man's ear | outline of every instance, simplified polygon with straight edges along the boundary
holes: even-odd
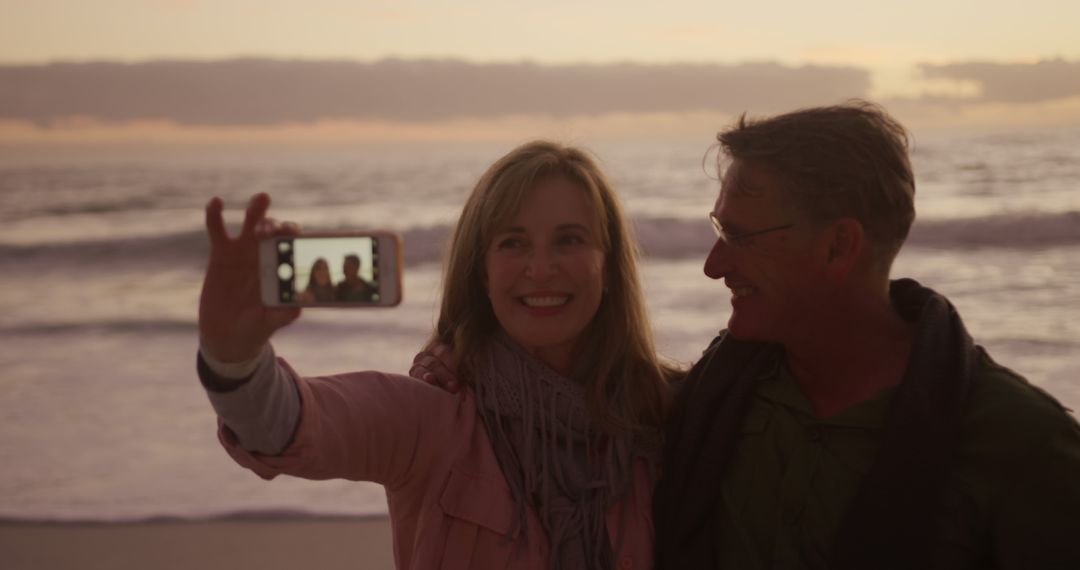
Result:
[[[852,218],[842,218],[832,223],[827,232],[827,262],[830,274],[838,278],[842,278],[847,275],[858,262],[868,245],[863,227],[859,221]]]

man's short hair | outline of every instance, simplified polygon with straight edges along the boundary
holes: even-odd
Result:
[[[915,217],[914,202],[915,182],[908,154],[909,140],[906,129],[882,108],[868,101],[854,100],[841,105],[803,109],[769,118],[748,120],[744,113],[735,126],[716,135],[723,153],[734,159],[755,164],[778,176],[791,203],[798,211],[815,221],[827,222],[846,217],[854,218],[861,223],[872,245],[876,259],[888,269],[907,236]]]
[[[360,263],[360,257],[356,254],[349,254],[344,257],[344,261],[347,262],[351,262],[349,261],[355,262],[359,267]]]

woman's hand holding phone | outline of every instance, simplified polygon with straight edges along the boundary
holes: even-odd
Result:
[[[275,331],[299,318],[300,308],[273,308],[264,306],[260,298],[259,240],[276,235],[296,235],[300,232],[295,225],[286,223],[279,226],[265,215],[271,203],[268,194],[260,193],[252,198],[246,211],[241,233],[235,238],[229,237],[222,214],[224,206],[220,198],[213,198],[206,207],[206,225],[210,243],[210,255],[200,299],[199,314],[200,342],[203,350],[222,362],[242,362],[256,357]]]

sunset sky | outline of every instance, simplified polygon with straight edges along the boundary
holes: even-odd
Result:
[[[548,0],[544,2],[416,0],[411,1],[99,0],[2,0],[0,12],[0,141],[123,137],[148,130],[179,138],[226,134],[243,138],[257,132],[281,137],[440,138],[463,132],[494,137],[537,128],[558,128],[611,134],[693,130],[702,121],[861,97],[877,99],[906,121],[929,127],[1080,125],[1080,3],[1073,0],[911,0],[888,3],[848,0],[751,2],[693,1],[639,2]],[[173,92],[207,92],[202,100],[171,101],[161,78],[176,78]],[[242,86],[262,90],[265,106],[252,108]],[[163,60],[185,67],[161,67]],[[225,87],[230,78],[242,87]]]

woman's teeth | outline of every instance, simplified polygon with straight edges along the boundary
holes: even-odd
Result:
[[[551,307],[560,306],[568,302],[569,297],[565,296],[547,296],[543,297],[523,297],[523,301],[526,306],[533,307]]]

